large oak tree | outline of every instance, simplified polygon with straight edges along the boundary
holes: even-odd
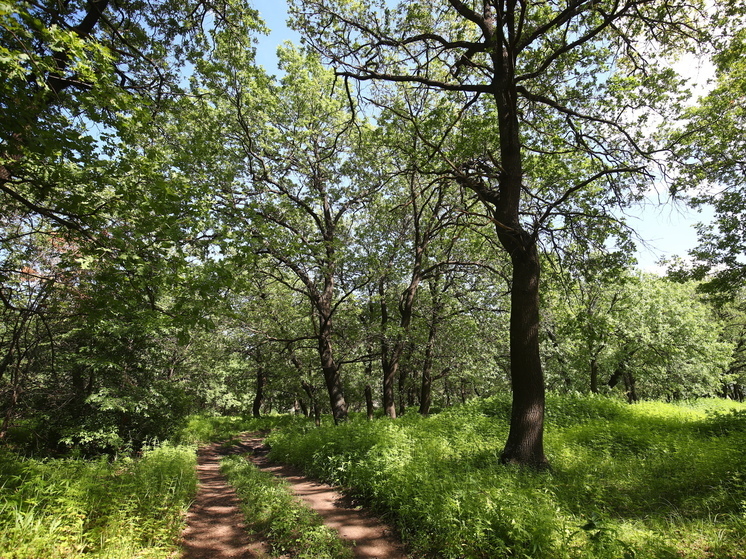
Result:
[[[464,138],[458,149],[447,149],[445,142],[431,147],[461,186],[473,190],[482,200],[494,224],[497,237],[512,261],[512,306],[510,326],[511,369],[513,400],[510,431],[501,461],[541,467],[547,466],[543,448],[544,384],[539,351],[539,239],[543,229],[571,230],[574,215],[604,219],[610,205],[626,202],[628,193],[653,180],[654,155],[659,148],[652,141],[651,126],[676,99],[677,76],[661,62],[661,48],[670,53],[688,42],[702,40],[695,25],[699,14],[693,2],[674,0],[442,0],[434,2],[364,3],[341,0],[298,0],[291,3],[294,24],[344,79],[357,81],[362,96],[377,96],[376,85],[396,82],[439,91],[460,101],[461,126],[454,124],[450,133]]]

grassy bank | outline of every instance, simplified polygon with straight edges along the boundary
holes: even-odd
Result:
[[[183,515],[196,489],[194,447],[162,445],[145,450],[137,459],[126,457],[112,460],[106,457],[96,460],[68,459],[24,459],[5,451],[0,454],[0,554],[3,559],[39,559],[83,557],[117,559],[147,558],[152,559],[172,557],[178,547],[178,540],[183,524]]]
[[[351,488],[399,526],[404,537],[417,552],[439,558],[640,558],[737,559],[746,557],[746,407],[713,400],[693,405],[644,403],[632,406],[600,397],[550,397],[546,441],[552,472],[536,473],[496,464],[507,433],[508,399],[498,398],[475,402],[426,419],[413,414],[397,420],[364,421],[357,418],[340,427],[326,426],[318,429],[304,423],[271,435],[272,458],[302,466],[308,473]]]

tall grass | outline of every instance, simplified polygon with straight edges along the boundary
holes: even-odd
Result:
[[[400,419],[368,422],[356,418],[341,427],[298,425],[272,434],[272,458],[301,466],[311,474],[348,487],[396,523],[413,549],[423,555],[448,558],[646,558],[730,559],[746,558],[746,406],[712,401],[707,405],[676,405],[650,402],[631,406],[606,398],[575,396],[550,396],[548,403],[546,448],[553,470],[540,473],[498,465],[498,457],[507,435],[508,399],[496,398],[475,402],[430,418],[408,415]]]
[[[195,455],[193,447],[161,445],[146,450],[136,459],[125,457],[109,461],[106,457],[93,461],[70,459],[21,459],[7,452],[0,454],[0,555],[4,559],[39,559],[84,557],[118,559],[173,557],[177,549],[185,511],[196,490]]]

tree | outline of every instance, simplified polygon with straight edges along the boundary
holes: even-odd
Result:
[[[400,368],[412,325],[418,291],[423,281],[443,274],[445,269],[457,265],[451,258],[449,250],[430,250],[441,237],[450,238],[453,245],[461,237],[474,207],[479,202],[459,200],[447,187],[450,177],[445,177],[430,163],[426,147],[415,131],[422,128],[434,129],[430,137],[438,137],[438,129],[448,122],[437,117],[429,95],[404,90],[396,92],[399,96],[391,110],[384,110],[378,119],[378,141],[386,145],[391,163],[391,178],[386,188],[374,201],[370,223],[363,234],[368,240],[364,248],[377,271],[378,302],[380,319],[380,357],[383,376],[383,409],[387,416],[396,418],[395,384],[398,375],[400,387],[407,384],[406,371]],[[400,403],[400,414],[404,407]]]
[[[161,2],[117,4],[103,0],[71,2],[17,2],[0,8],[0,64],[4,76],[0,88],[0,221],[4,225],[0,238],[0,290],[4,312],[14,325],[0,335],[3,359],[14,372],[14,382],[1,388],[19,395],[16,408],[29,417],[47,417],[44,427],[74,442],[87,438],[91,445],[130,437],[136,441],[163,434],[179,413],[187,413],[182,382],[172,382],[191,334],[210,321],[200,304],[211,294],[219,297],[218,272],[210,265],[208,239],[212,225],[205,201],[205,172],[186,175],[187,166],[178,141],[194,130],[179,120],[194,111],[195,99],[184,96],[183,68],[212,48],[209,35],[227,26],[247,36],[257,28],[255,13],[240,2]],[[18,335],[24,329],[37,340],[19,352]],[[21,310],[21,288],[45,297],[29,297]],[[193,283],[198,295],[183,289]]]
[[[680,171],[679,180],[674,184],[673,191],[678,195],[691,196],[690,201],[694,207],[711,206],[714,210],[714,223],[703,223],[698,226],[699,246],[690,252],[693,262],[677,267],[689,277],[707,281],[703,287],[710,291],[732,296],[738,292],[746,279],[746,162],[746,141],[742,132],[746,126],[746,114],[744,91],[746,87],[746,13],[739,3],[723,2],[713,17],[713,24],[719,33],[713,58],[716,71],[713,89],[677,121],[670,135],[678,142],[670,164]]]
[[[398,82],[441,91],[444,96],[458,100],[463,123],[454,122],[451,132],[463,138],[457,150],[433,150],[459,183],[479,195],[495,226],[495,233],[512,262],[511,320],[510,327],[513,402],[510,431],[501,461],[543,468],[547,463],[543,450],[544,381],[539,353],[539,234],[544,229],[571,223],[574,213],[604,219],[609,204],[626,202],[626,193],[653,178],[648,168],[654,149],[644,119],[675,101],[676,74],[660,65],[657,54],[646,47],[647,41],[662,42],[668,52],[699,35],[693,23],[698,15],[689,2],[660,0],[537,2],[508,0],[473,2],[450,0],[433,3],[405,2],[393,8],[333,0],[315,0],[291,3],[294,24],[344,79],[375,83]]]
[[[340,359],[334,348],[340,334],[334,327],[340,310],[369,279],[354,263],[355,214],[363,209],[368,198],[383,184],[379,171],[382,160],[366,123],[357,121],[348,109],[348,100],[335,89],[333,75],[321,65],[316,56],[287,45],[281,52],[282,68],[286,73],[279,84],[273,84],[243,64],[235,45],[225,41],[220,55],[205,72],[209,89],[226,125],[231,163],[237,170],[233,181],[225,183],[218,209],[226,232],[225,254],[229,257],[257,254],[267,263],[262,272],[306,300],[310,329],[297,340],[314,340],[335,422],[346,420],[348,407],[344,394]]]
[[[572,287],[568,286],[564,297],[557,292],[552,308],[554,333],[551,340],[554,350],[548,373],[555,378],[560,377],[564,389],[599,392],[622,385],[630,403],[645,398],[664,398],[669,400],[717,395],[728,380],[727,368],[735,345],[724,338],[725,324],[717,318],[713,309],[697,292],[696,283],[681,284],[653,275],[631,275],[627,272],[615,278],[580,280]]]

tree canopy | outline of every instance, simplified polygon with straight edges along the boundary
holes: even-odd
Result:
[[[743,273],[741,104],[743,33],[721,16],[743,17],[736,6],[711,11],[699,3],[674,0],[463,1],[364,3],[335,0],[293,1],[289,12],[304,44],[279,48],[280,78],[256,65],[254,37],[265,30],[259,14],[243,1],[123,3],[96,1],[0,4],[0,150],[0,390],[3,436],[25,422],[38,431],[39,445],[111,450],[166,434],[170,425],[198,409],[251,413],[288,409],[315,415],[329,411],[337,424],[363,408],[393,417],[415,407],[422,415],[474,397],[512,390],[511,427],[501,461],[542,468],[548,465],[543,450],[545,386],[559,391],[623,392],[629,400],[743,394],[743,330],[738,277]],[[731,302],[714,304],[694,291],[702,285],[633,273],[631,234],[622,212],[663,179],[674,190],[694,180],[721,189],[695,198],[716,207],[716,228],[703,232],[698,280],[713,270],[730,285]],[[688,86],[670,65],[673,57],[709,47],[719,68],[715,89],[694,106],[686,105]]]

